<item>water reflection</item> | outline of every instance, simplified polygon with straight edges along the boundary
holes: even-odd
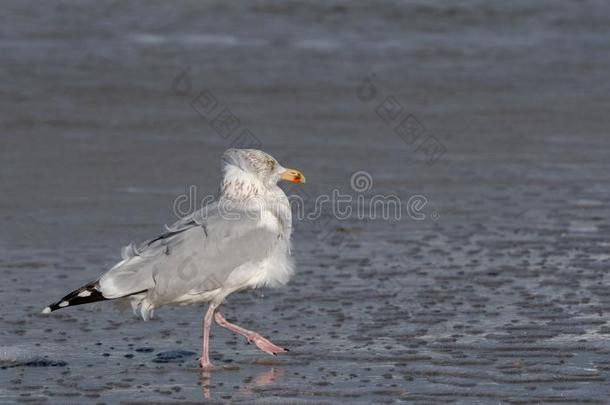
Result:
[[[269,370],[256,374],[251,381],[239,390],[236,396],[249,397],[255,395],[255,389],[263,387],[273,384],[283,377],[284,373],[283,369],[275,367],[271,367]],[[212,394],[211,391],[211,378],[215,371],[224,371],[222,370],[200,370],[200,380],[203,398],[207,400],[211,399]]]

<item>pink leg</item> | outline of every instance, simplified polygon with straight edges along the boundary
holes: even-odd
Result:
[[[232,331],[243,336],[247,339],[248,343],[254,342],[259,349],[269,354],[275,355],[278,353],[287,352],[288,350],[274,344],[270,341],[253,331],[251,331],[229,322],[219,313],[221,312],[216,312],[214,316],[216,321],[220,326]]]
[[[203,336],[202,355],[200,359],[199,358],[201,368],[211,368],[212,364],[209,358],[209,338],[211,326],[212,318],[214,313],[216,309],[216,305],[210,304],[203,319]]]

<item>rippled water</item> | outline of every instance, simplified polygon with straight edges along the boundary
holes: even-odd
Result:
[[[277,2],[265,0],[246,4],[183,2],[4,2],[0,20],[1,129],[0,168],[0,295],[0,402],[197,402],[203,399],[242,402],[322,402],[603,403],[607,401],[610,364],[610,295],[606,276],[610,255],[608,211],[609,6],[602,1],[428,2]],[[163,224],[174,221],[174,199],[184,193],[193,207],[217,189],[219,156],[227,147],[254,142],[288,166],[302,168],[309,182],[301,188],[287,187],[312,204],[316,196],[336,190],[368,202],[375,194],[399,196],[403,207],[401,220],[333,219],[328,206],[322,219],[295,223],[294,252],[299,266],[297,274],[286,288],[232,295],[224,306],[226,318],[260,332],[292,351],[272,358],[224,330],[212,329],[212,360],[222,368],[205,374],[197,369],[203,307],[163,308],[147,323],[106,303],[67,309],[43,317],[39,310],[69,290],[95,278],[118,259],[120,246],[156,235]],[[240,121],[239,135],[218,133],[207,116],[192,103],[210,95]],[[425,196],[424,221],[406,216],[406,202],[413,196]],[[369,172],[373,182],[359,193],[349,186],[355,171]],[[423,141],[436,140],[446,152],[432,164]],[[394,129],[407,116],[414,117],[408,134]]]

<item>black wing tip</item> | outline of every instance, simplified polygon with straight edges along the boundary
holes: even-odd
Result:
[[[56,310],[72,306],[107,300],[99,290],[99,285],[97,281],[86,285],[70,293],[58,301],[49,305],[42,310],[42,314],[48,314]]]

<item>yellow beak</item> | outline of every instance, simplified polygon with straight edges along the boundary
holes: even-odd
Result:
[[[299,183],[305,183],[306,179],[304,175],[299,171],[294,169],[286,169],[285,171],[281,173],[281,179],[287,181],[298,184]]]

